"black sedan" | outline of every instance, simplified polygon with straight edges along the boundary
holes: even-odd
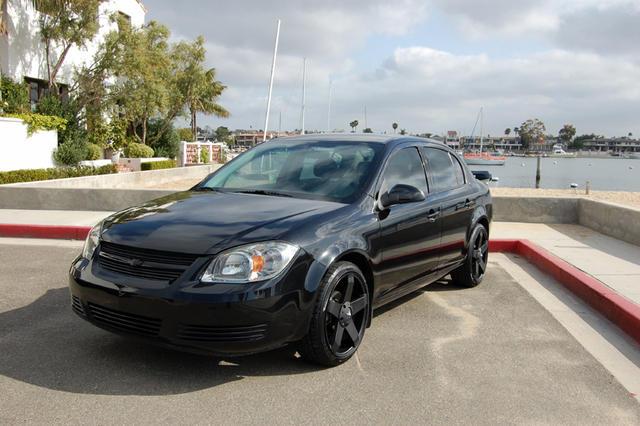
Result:
[[[349,359],[361,344],[375,308],[450,274],[456,284],[471,287],[480,283],[486,270],[492,206],[487,185],[477,181],[456,153],[440,143],[421,138],[360,135],[317,135],[272,140],[245,152],[188,191],[171,195],[113,214],[91,230],[81,255],[74,261],[70,271],[71,306],[79,316],[109,331],[135,336],[175,348],[227,356],[249,354],[295,343],[303,358],[332,367]]]

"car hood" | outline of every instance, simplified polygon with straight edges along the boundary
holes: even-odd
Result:
[[[284,197],[235,193],[186,191],[163,197],[137,207],[133,207],[119,212],[106,219],[103,226],[102,240],[110,242],[141,248],[197,254],[214,254],[227,248],[252,242],[279,239],[283,239],[287,232],[315,217],[345,206],[339,203]]]

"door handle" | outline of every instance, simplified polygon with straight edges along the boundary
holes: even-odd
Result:
[[[428,221],[431,223],[433,223],[437,221],[437,220],[440,215],[440,209],[436,209],[438,210],[430,210],[428,215],[427,216]]]
[[[456,204],[455,209],[458,210],[469,208],[475,206],[475,201],[467,199],[465,202],[461,202]]]

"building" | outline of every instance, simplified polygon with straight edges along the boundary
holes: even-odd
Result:
[[[593,151],[616,153],[636,153],[640,152],[640,140],[623,137],[618,138],[597,138],[584,140],[582,150]]]
[[[41,13],[32,0],[0,0],[2,22],[6,33],[0,34],[0,69],[3,75],[7,76],[16,81],[24,81],[30,85],[30,97],[33,106],[48,92],[48,77],[45,53],[45,49],[39,34],[39,20]],[[74,69],[91,61],[100,43],[109,32],[118,29],[118,24],[111,19],[112,14],[118,14],[130,22],[132,26],[143,26],[145,18],[146,9],[140,0],[106,0],[100,3],[98,15],[99,29],[94,39],[83,48],[73,46],[69,51],[56,79],[58,86],[59,94],[64,96],[72,80]],[[54,49],[54,55],[60,55],[63,50],[59,46]]]
[[[457,150],[461,149],[461,144],[459,136],[457,131],[449,130],[446,135],[444,143],[453,149]]]
[[[235,141],[236,146],[250,148],[254,146],[263,142],[264,132],[262,131],[256,131],[236,130],[233,134]],[[269,140],[280,137],[284,137],[298,135],[298,132],[287,132],[267,131],[267,140]]]
[[[484,137],[481,145],[480,136],[469,136],[460,138],[461,144],[465,150],[472,151],[479,151],[482,145],[482,150],[498,150],[507,152],[508,151],[518,151],[522,149],[521,141],[519,136],[502,136],[494,137],[488,136]]]

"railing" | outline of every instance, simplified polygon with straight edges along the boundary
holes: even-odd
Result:
[[[202,160],[202,149],[208,149],[208,154],[206,163],[221,163],[222,146],[218,143],[210,142],[187,142],[183,141],[181,144],[181,151],[180,162],[182,167],[190,165],[205,164]]]

